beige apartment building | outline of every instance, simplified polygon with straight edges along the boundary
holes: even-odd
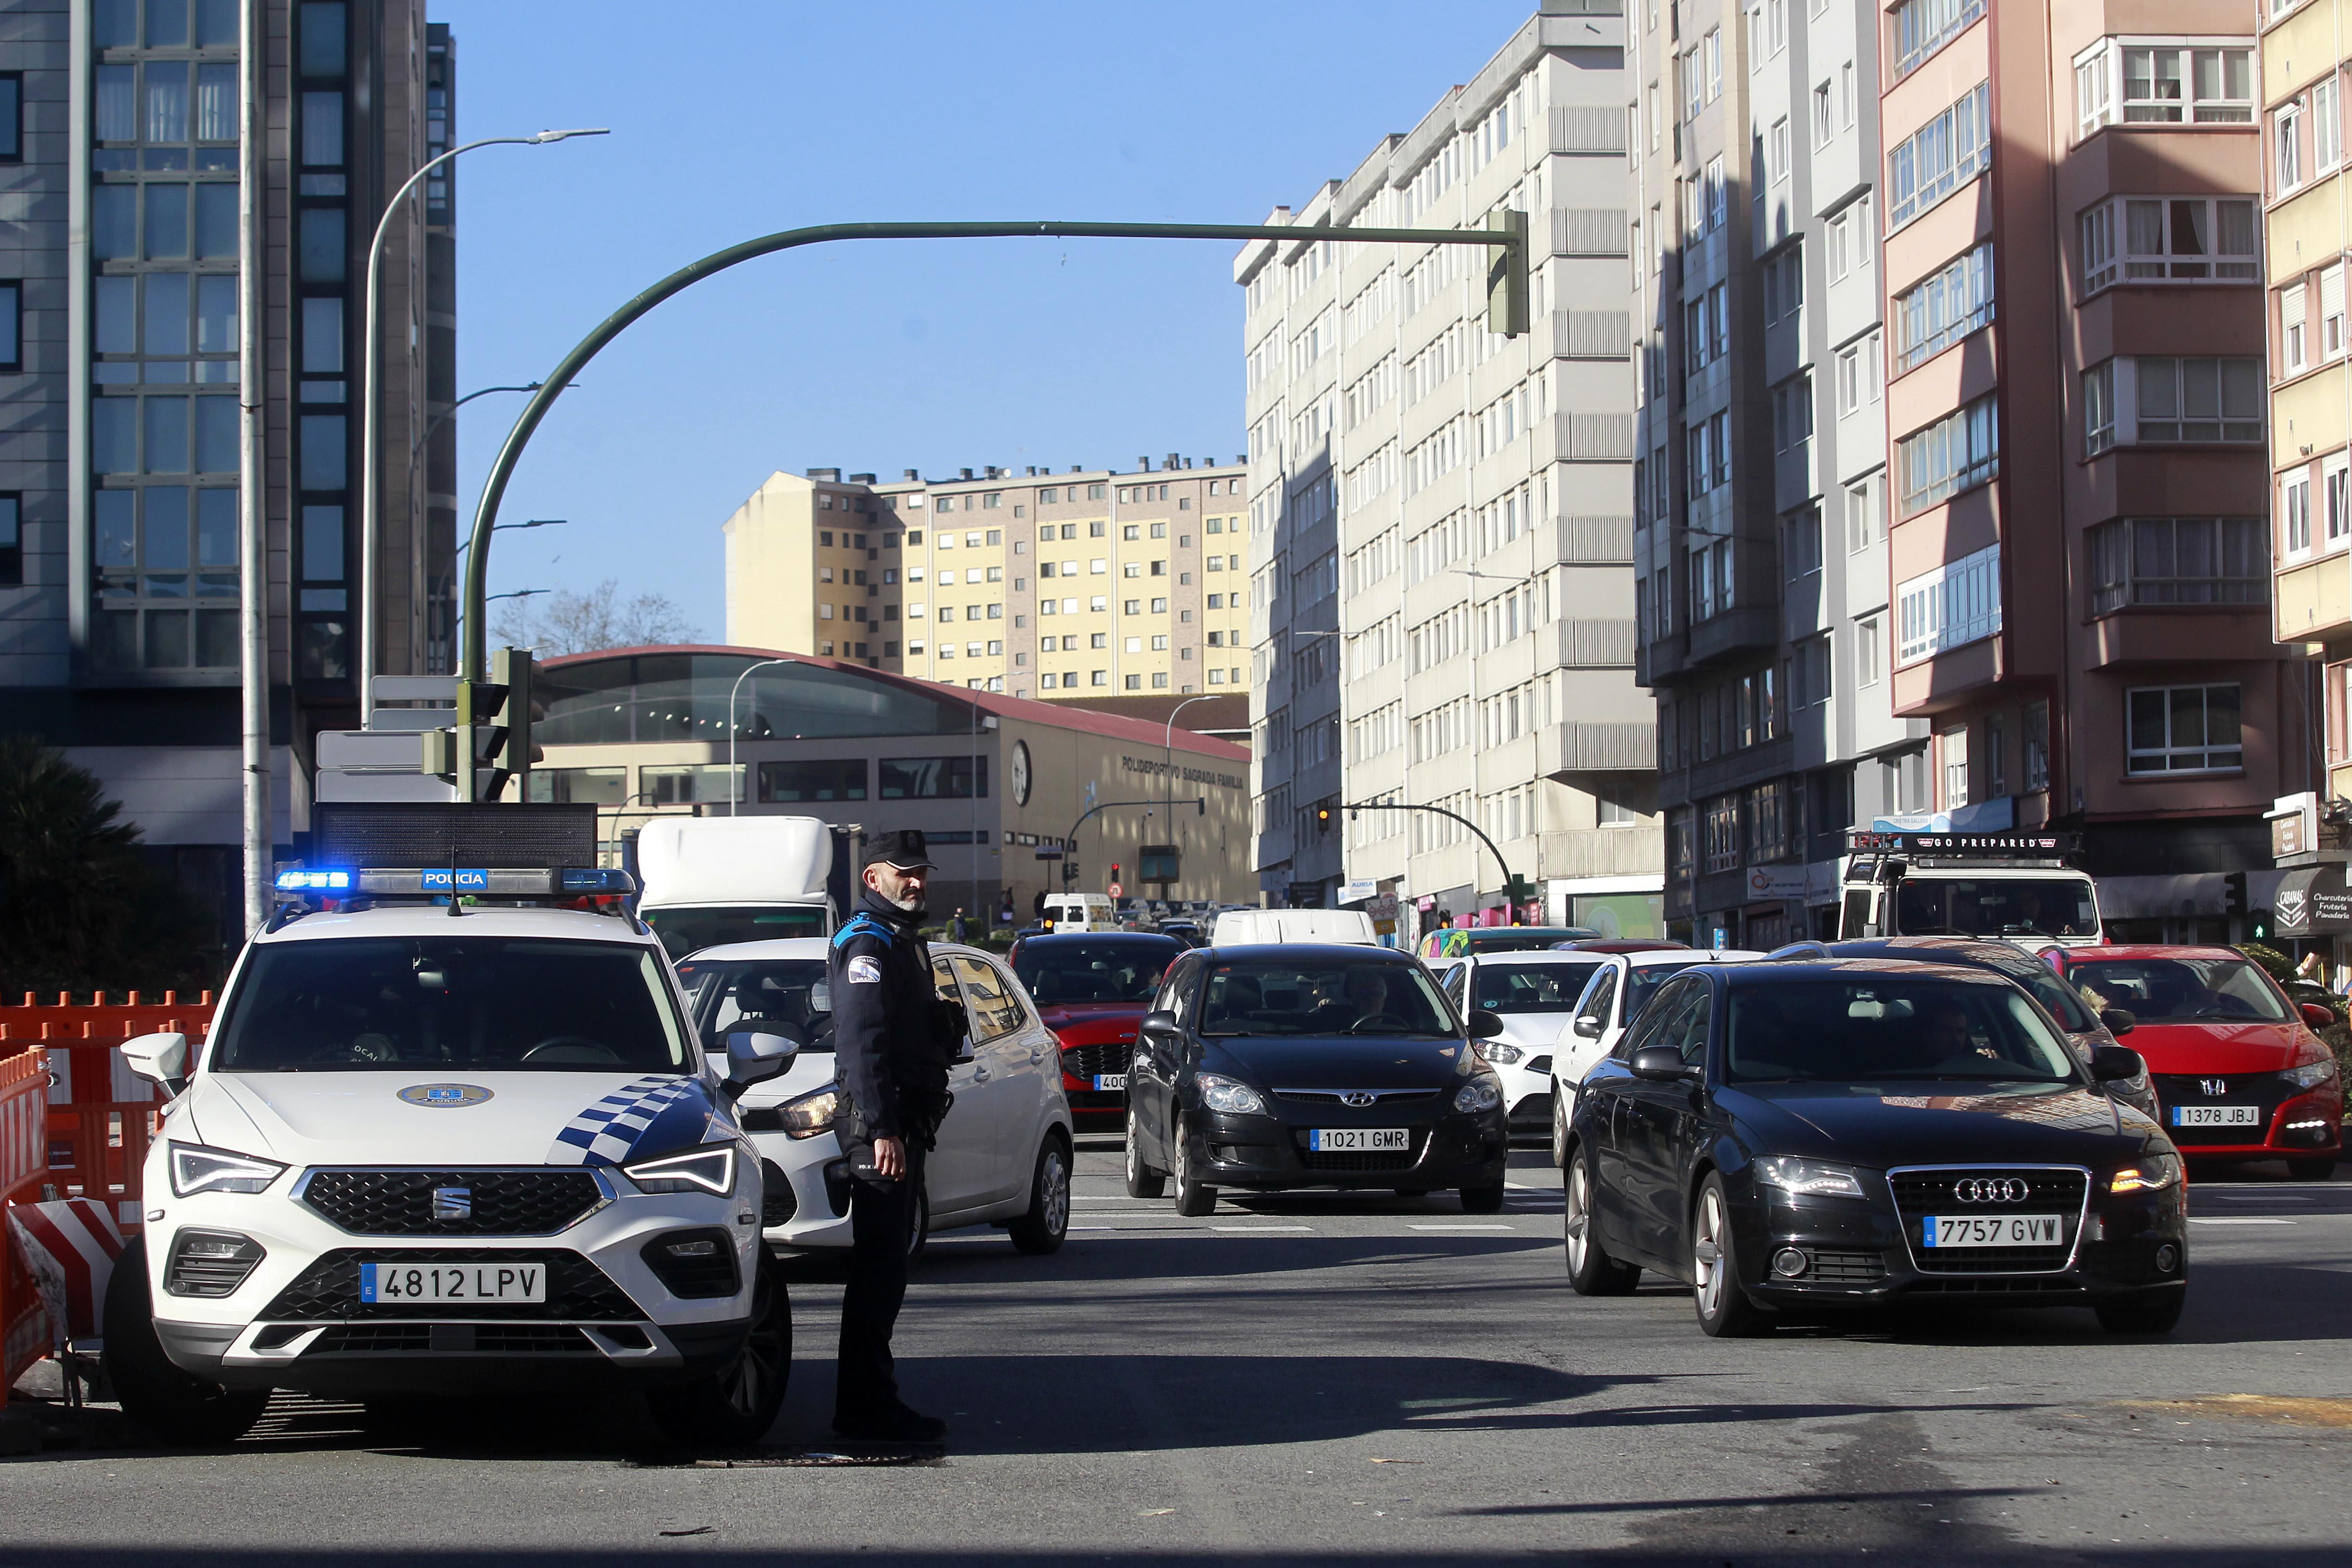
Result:
[[[773,475],[725,522],[729,642],[863,662],[866,667],[975,689],[1164,719],[1184,697],[1231,696],[1231,703],[1203,703],[1187,715],[1187,728],[1243,731],[1248,682],[1243,635],[1247,624],[1244,465],[1217,466],[1171,455],[1158,465],[1140,458],[1136,471],[965,469],[955,479],[928,480],[910,468],[896,482],[828,468]]]

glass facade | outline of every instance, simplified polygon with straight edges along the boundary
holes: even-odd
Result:
[[[363,288],[364,245],[350,239],[349,178],[345,166],[350,146],[350,38],[346,0],[303,0],[297,7],[295,112],[294,321],[298,371],[292,458],[297,498],[294,675],[299,682],[345,681],[352,673],[355,500],[349,488],[359,463],[352,452],[360,384],[353,346],[365,310],[352,279]]]
[[[595,659],[540,671],[537,686],[547,714],[536,731],[543,745],[670,741],[725,741],[731,723],[743,740],[968,734],[974,721],[970,709],[866,676],[812,665],[769,665],[735,684],[758,658],[748,655],[657,654]]]

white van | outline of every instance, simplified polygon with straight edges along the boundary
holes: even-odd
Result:
[[[1108,896],[1097,893],[1066,893],[1047,895],[1042,920],[1046,930],[1056,933],[1116,931],[1120,929],[1112,900]]]
[[[1360,910],[1281,909],[1225,910],[1215,917],[1210,944],[1219,946],[1289,942],[1321,942],[1379,946],[1370,915]]]

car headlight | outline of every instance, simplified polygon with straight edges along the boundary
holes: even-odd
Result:
[[[1508,1065],[1517,1064],[1526,1054],[1521,1047],[1497,1039],[1475,1042],[1474,1048],[1477,1054],[1489,1062]]]
[[[2284,1070],[2278,1075],[2283,1081],[2298,1089],[2310,1089],[2328,1081],[2336,1076],[2337,1068],[2336,1061],[2331,1058],[2321,1061],[2305,1064]]]
[[[170,1181],[174,1194],[183,1198],[205,1192],[255,1194],[264,1191],[289,1168],[281,1163],[209,1147],[173,1142],[169,1147]]]
[[[806,1140],[832,1129],[840,1102],[840,1092],[838,1084],[830,1084],[801,1095],[776,1108],[785,1134],[796,1140]]]
[[[1757,1181],[1783,1190],[1792,1196],[1836,1196],[1860,1198],[1865,1195],[1856,1172],[1847,1167],[1787,1156],[1765,1156],[1752,1163]]]
[[[1202,1105],[1212,1111],[1237,1114],[1263,1114],[1265,1110],[1265,1101],[1256,1090],[1249,1086],[1219,1075],[1203,1073],[1195,1079]]]
[[[735,1150],[732,1143],[706,1147],[693,1152],[622,1167],[624,1173],[643,1193],[664,1194],[700,1191],[723,1195],[731,1193],[734,1184]]]
[[[2170,1155],[2155,1155],[2117,1170],[2111,1178],[2108,1190],[2112,1195],[2135,1192],[2160,1190],[2170,1186],[2180,1178],[2180,1163],[2178,1157]]]
[[[1502,1096],[1499,1087],[1491,1078],[1481,1077],[1465,1083],[1457,1091],[1452,1103],[1456,1112],[1472,1113],[1492,1110],[1501,1105]]]

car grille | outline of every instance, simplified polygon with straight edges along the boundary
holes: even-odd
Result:
[[[2290,1090],[2273,1072],[2226,1076],[2183,1074],[2150,1075],[2166,1131],[2179,1142],[2199,1146],[2265,1145],[2274,1111]],[[2194,1106],[2216,1103],[2257,1104],[2261,1120],[2252,1125],[2179,1128],[2173,1125],[2170,1112],[2174,1106]],[[2208,1085],[2219,1085],[2219,1092],[2208,1092]]]
[[[1278,1099],[1294,1102],[1333,1104],[1346,1104],[1345,1096],[1351,1094],[1370,1094],[1375,1104],[1381,1106],[1426,1101],[1436,1099],[1442,1091],[1435,1089],[1414,1089],[1375,1090],[1357,1090],[1288,1089],[1278,1089],[1272,1091]]]
[[[426,1318],[438,1321],[508,1320],[636,1321],[647,1316],[602,1269],[578,1253],[563,1249],[402,1247],[334,1250],[321,1255],[257,1316],[267,1321],[389,1320]],[[548,1299],[542,1302],[447,1302],[413,1305],[400,1302],[364,1302],[360,1300],[359,1264],[361,1260],[425,1263],[528,1263],[548,1269]]]
[[[304,1185],[301,1201],[341,1229],[354,1235],[404,1237],[548,1235],[564,1229],[593,1212],[604,1200],[597,1179],[584,1169],[536,1168],[500,1170],[321,1170],[312,1172]],[[436,1192],[450,1189],[466,1192],[467,1213],[464,1218],[435,1219]]]
[[[1811,1267],[1798,1282],[1840,1285],[1870,1283],[1884,1279],[1886,1272],[1883,1259],[1876,1252],[1845,1249],[1814,1249],[1810,1252]]]
[[[1307,1170],[1339,1173],[1361,1173],[1407,1171],[1417,1164],[1425,1148],[1427,1129],[1416,1128],[1410,1131],[1411,1148],[1404,1152],[1315,1152],[1305,1149],[1306,1131],[1295,1130],[1294,1134],[1300,1160]]]
[[[2072,1255],[2084,1214],[2088,1186],[2087,1173],[2075,1168],[1970,1166],[1892,1172],[1888,1179],[1916,1267],[1925,1274],[1977,1275],[2051,1271],[2062,1268]],[[1973,1215],[2055,1214],[2063,1217],[2063,1244],[2054,1247],[1974,1247],[1946,1252],[1920,1246],[1920,1221],[1928,1215]],[[2026,1194],[2020,1202],[1961,1202],[1955,1194],[1955,1184],[1983,1179],[2009,1179],[2025,1183]]]
[[[1123,1075],[1129,1071],[1134,1046],[1130,1041],[1064,1047],[1061,1054],[1064,1072],[1090,1082],[1095,1077]]]
[[[1538,1092],[1524,1097],[1510,1108],[1507,1120],[1515,1126],[1549,1126],[1552,1119],[1554,1096],[1548,1092]]]
[[[433,1325],[424,1323],[357,1323],[333,1326],[321,1332],[303,1355],[412,1353],[490,1353],[496,1354],[595,1353],[595,1347],[579,1329],[567,1324],[533,1324]]]

